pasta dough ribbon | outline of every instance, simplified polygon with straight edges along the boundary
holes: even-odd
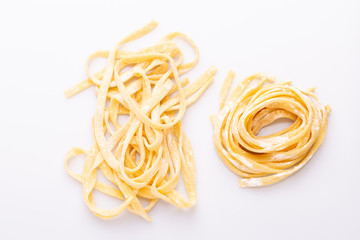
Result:
[[[190,84],[187,77],[181,79],[182,75],[190,71],[197,64],[199,56],[198,49],[192,40],[184,34],[176,32],[167,35],[154,45],[134,52],[126,51],[120,49],[128,42],[134,40],[150,32],[157,26],[157,22],[151,22],[140,30],[136,31],[121,41],[110,51],[98,51],[90,55],[87,61],[86,68],[88,78],[71,88],[65,91],[65,96],[70,97],[90,87],[95,85],[97,99],[95,115],[93,119],[93,132],[95,142],[89,151],[78,148],[73,148],[65,155],[65,170],[75,179],[83,184],[83,194],[84,202],[95,215],[105,219],[115,217],[126,209],[151,221],[148,213],[160,198],[180,208],[187,208],[193,206],[196,202],[195,177],[195,165],[191,143],[185,135],[180,121],[184,114],[187,106],[196,101],[213,81],[216,71],[216,67],[211,67],[197,80]],[[93,198],[94,189],[123,201],[121,205],[115,209],[107,210],[97,207]],[[183,55],[181,50],[173,40],[178,37],[182,38],[190,44],[194,51],[196,57],[188,63],[183,63]],[[86,154],[84,166],[82,174],[76,174],[69,169],[68,162],[74,157],[81,154]],[[96,58],[107,58],[108,62],[105,68],[94,74],[89,73],[89,63]],[[188,199],[175,190],[181,174],[187,191]],[[113,185],[113,187],[97,180],[98,169]],[[118,122],[120,115],[129,117],[123,125]],[[143,207],[139,198],[147,199],[149,203],[147,207]]]

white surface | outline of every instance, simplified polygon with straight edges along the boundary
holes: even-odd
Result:
[[[0,3],[1,118],[0,173],[1,194],[0,203],[0,239],[127,239],[155,238],[160,239],[224,238],[259,239],[360,239],[359,227],[360,219],[360,191],[359,122],[360,6],[359,1],[202,1],[183,1],[165,2],[150,1],[70,2],[27,1]],[[196,158],[198,203],[194,208],[183,211],[161,201],[151,212],[152,224],[127,212],[114,220],[104,221],[91,214],[82,200],[81,186],[67,175],[63,167],[63,154],[72,146],[89,147],[92,142],[90,119],[94,113],[95,101],[93,88],[67,101],[62,92],[85,77],[84,64],[86,57],[95,50],[110,48],[125,35],[152,20],[157,19],[161,24],[154,32],[131,46],[136,47],[153,43],[168,32],[181,31],[192,37],[199,47],[201,56],[198,67],[188,75],[193,80],[212,64],[220,69],[214,83],[196,104],[189,108],[183,121],[186,132],[192,142]],[[230,68],[237,72],[237,81],[249,74],[260,71],[276,75],[279,80],[292,79],[294,85],[300,87],[317,87],[316,93],[323,102],[331,105],[332,111],[329,120],[328,134],[322,146],[305,168],[282,182],[269,187],[253,189],[239,189],[237,182],[238,177],[225,167],[215,152],[212,140],[212,127],[209,120],[211,114],[218,112],[219,87]],[[105,200],[113,206],[112,200]]]

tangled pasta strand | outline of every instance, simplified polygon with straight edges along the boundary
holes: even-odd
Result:
[[[216,71],[216,67],[211,67],[201,76],[197,80],[190,84],[188,78],[179,78],[184,74],[190,71],[197,64],[199,56],[198,49],[192,40],[184,34],[177,32],[168,34],[155,45],[133,52],[119,50],[123,45],[150,32],[156,27],[157,23],[153,21],[141,29],[131,34],[118,43],[112,51],[97,51],[87,59],[86,70],[89,78],[65,91],[65,96],[70,97],[95,84],[97,97],[96,111],[93,120],[93,132],[95,142],[88,152],[78,147],[69,150],[65,157],[65,167],[67,172],[83,185],[83,197],[86,204],[95,215],[105,219],[115,217],[126,209],[151,221],[148,213],[160,198],[180,208],[187,208],[193,206],[196,202],[195,179],[195,166],[191,144],[182,129],[181,120],[187,106],[196,101],[213,81]],[[120,206],[114,209],[108,210],[97,207],[93,198],[92,190],[97,190],[107,195],[124,200]],[[185,39],[192,47],[195,54],[195,60],[183,64],[183,55],[181,50],[173,40],[178,37]],[[82,174],[76,174],[69,169],[68,163],[74,156],[85,153],[85,161]],[[89,65],[92,60],[99,57],[109,59],[106,67],[95,74],[90,74]],[[188,199],[175,190],[180,177],[181,173],[187,191]],[[116,187],[97,181],[97,169]],[[122,125],[117,121],[120,115],[128,116],[126,123]],[[138,198],[149,199],[149,206],[143,207]]]
[[[251,187],[269,185],[284,179],[302,168],[310,159],[322,143],[326,135],[328,116],[331,108],[327,105],[323,105],[313,93],[314,89],[302,90],[290,86],[290,82],[275,83],[273,77],[260,73],[249,76],[239,83],[228,97],[227,96],[235,74],[230,70],[220,90],[220,113],[211,117],[214,128],[214,141],[217,152],[228,168],[238,175],[242,177],[239,181],[240,187]],[[282,131],[266,136],[256,136],[260,129],[280,118],[287,118],[293,121],[292,125]],[[254,80],[258,80],[253,86],[249,86]]]

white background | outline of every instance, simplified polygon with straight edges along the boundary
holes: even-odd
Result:
[[[1,114],[0,123],[0,239],[136,239],[147,238],[168,239],[218,238],[265,239],[359,239],[360,211],[359,103],[360,51],[360,1],[355,1],[156,1],[16,1],[0,2],[0,17]],[[93,142],[90,120],[94,113],[95,105],[94,88],[67,100],[63,94],[64,90],[85,78],[84,64],[87,56],[95,50],[112,48],[122,37],[152,20],[160,21],[160,26],[152,33],[128,47],[133,49],[155,43],[161,36],[172,31],[182,31],[194,39],[200,50],[200,60],[196,69],[189,74],[190,79],[196,78],[211,65],[217,66],[219,70],[213,83],[200,100],[188,109],[183,120],[185,131],[192,142],[196,159],[198,203],[194,208],[185,211],[160,201],[151,212],[152,224],[126,211],[117,218],[107,221],[96,218],[83,203],[81,185],[66,174],[63,165],[63,154],[73,146],[89,148]],[[212,140],[212,129],[209,116],[218,111],[219,88],[229,68],[237,73],[236,82],[250,74],[260,71],[276,75],[279,80],[293,80],[293,85],[304,88],[317,86],[316,93],[324,103],[330,104],[332,111],[329,118],[328,134],[323,144],[306,167],[286,180],[272,186],[252,189],[240,189],[237,182],[238,177],[225,167],[215,152]],[[98,205],[109,208],[115,206],[115,200],[100,199]],[[70,166],[80,170],[80,160]]]

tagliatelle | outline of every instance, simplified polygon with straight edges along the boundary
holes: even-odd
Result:
[[[211,66],[199,79],[190,84],[188,78],[179,78],[184,74],[190,71],[197,63],[199,56],[198,49],[192,40],[182,33],[171,33],[167,35],[154,45],[135,52],[124,51],[119,49],[123,45],[144,35],[153,30],[157,25],[156,21],[151,23],[120,41],[112,51],[97,51],[89,57],[86,68],[89,78],[65,91],[66,96],[70,97],[95,84],[97,96],[96,112],[93,121],[93,130],[95,142],[88,152],[80,148],[73,148],[65,155],[65,167],[68,173],[83,185],[83,197],[86,204],[93,213],[102,218],[111,218],[116,216],[126,209],[150,221],[151,220],[147,213],[160,198],[180,208],[187,208],[193,206],[196,202],[195,179],[195,166],[191,144],[183,132],[181,120],[187,106],[195,102],[212,82],[217,69]],[[92,193],[95,189],[103,193],[118,199],[124,199],[123,203],[115,209],[107,210],[97,207],[94,201]],[[195,59],[188,63],[183,63],[183,55],[181,50],[173,40],[178,37],[185,39],[192,47],[195,54]],[[82,174],[77,174],[68,169],[68,161],[80,153],[86,156]],[[99,57],[107,58],[108,62],[105,68],[95,74],[89,74],[88,65],[92,60]],[[188,200],[175,190],[180,177],[181,173],[188,196]],[[97,180],[97,169],[115,186],[103,183]],[[122,125],[117,121],[120,115],[126,115],[129,119]],[[143,207],[138,198],[149,199],[149,206]]]
[[[265,74],[255,74],[248,77],[238,84],[226,100],[230,87],[235,76],[230,70],[220,91],[220,114],[211,117],[214,128],[214,141],[217,152],[228,168],[243,178],[239,180],[240,187],[251,187],[269,185],[284,179],[302,168],[310,159],[322,143],[326,134],[328,115],[331,107],[322,104],[316,96],[312,93],[314,89],[302,90],[290,86],[290,82],[275,83],[273,78]],[[280,118],[287,118],[293,121],[292,125],[282,131],[266,136],[256,136],[260,129]],[[253,86],[249,86],[254,80],[258,80]]]

